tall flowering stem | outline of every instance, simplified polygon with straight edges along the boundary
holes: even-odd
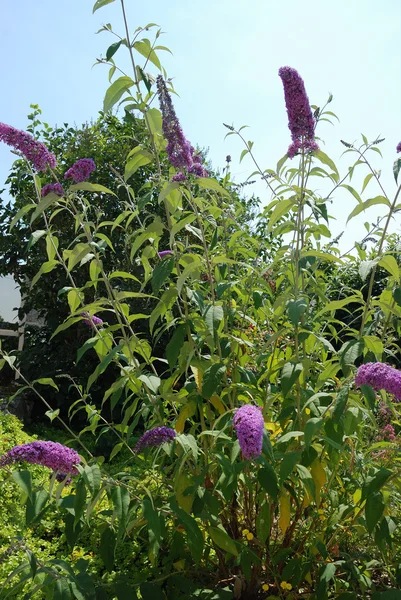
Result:
[[[401,192],[401,184],[397,190],[394,199],[392,203],[383,229],[381,238],[378,250],[378,258],[382,255],[384,243],[386,239],[387,232],[390,222],[395,210],[399,196]],[[373,266],[371,273],[367,297],[365,304],[364,312],[362,318],[360,330],[360,336],[362,337],[364,330],[365,324],[368,316],[372,294],[374,281],[378,263]],[[371,166],[368,164],[369,168]],[[384,330],[383,336],[385,332]]]
[[[46,171],[47,167],[54,169],[57,163],[56,158],[47,148],[43,143],[38,141],[30,134],[3,123],[0,123],[0,141],[5,143],[23,154],[26,159],[31,163],[37,171]]]
[[[315,140],[315,121],[306,92],[303,80],[295,69],[287,66],[279,68],[279,75],[283,83],[285,99],[288,117],[288,126],[291,132],[292,142],[288,149],[288,155],[291,159],[302,150],[308,151],[319,150],[318,146]]]

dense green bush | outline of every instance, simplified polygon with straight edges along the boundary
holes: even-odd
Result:
[[[103,166],[98,172],[125,172],[119,181],[127,196],[122,207],[119,191],[98,182],[87,161],[73,168],[88,171],[60,191],[59,180],[72,159],[54,168],[54,158],[33,139],[0,125],[0,136],[25,154],[27,171],[32,170],[35,197],[16,214],[10,228],[42,227],[41,239],[33,247],[37,269],[32,286],[52,278],[56,287],[49,302],[60,303],[66,316],[53,335],[56,341],[68,335],[78,340],[77,365],[88,356],[96,364],[86,381],[75,381],[65,363],[70,395],[69,418],[86,418],[86,426],[75,434],[63,413],[48,403],[43,391],[50,387],[57,403],[59,378],[22,375],[22,383],[45,405],[48,418],[66,427],[82,457],[42,442],[34,462],[51,468],[47,483],[32,469],[10,474],[22,449],[12,450],[2,460],[4,470],[21,486],[26,513],[24,531],[35,530],[36,539],[44,536],[44,524],[51,514],[60,532],[57,560],[28,551],[29,561],[11,572],[1,592],[5,598],[36,597],[70,600],[139,598],[143,600],[307,598],[311,600],[400,599],[399,532],[401,486],[399,424],[401,373],[389,365],[395,352],[401,311],[400,269],[394,249],[385,246],[390,220],[399,209],[401,159],[394,161],[395,192],[384,196],[372,161],[382,140],[362,140],[360,147],[343,141],[352,164],[342,177],[332,159],[319,148],[320,123],[334,115],[327,107],[310,106],[300,74],[290,67],[281,68],[292,143],[275,168],[252,173],[265,181],[272,197],[260,216],[260,225],[243,226],[247,210],[231,180],[228,160],[221,179],[213,177],[203,158],[185,138],[172,104],[171,83],[158,58],[166,48],[157,44],[161,32],[152,24],[136,30],[131,38],[123,9],[124,32],[105,52],[112,82],[104,98],[104,115],[120,102],[129,113],[135,112],[141,134],[120,164]],[[377,245],[368,257],[359,246],[365,288],[352,281],[355,256],[341,253],[331,236],[327,204],[340,188],[346,188],[357,202],[348,219],[379,203],[387,213],[375,232]],[[120,75],[114,61],[123,50],[128,52],[133,73]],[[115,211],[107,221],[94,217],[94,207],[105,200]],[[367,170],[361,193],[348,183],[354,170]],[[253,146],[231,125],[227,135],[239,136],[253,159]],[[314,178],[323,179],[328,194],[317,195]],[[139,189],[130,187],[131,178],[139,173],[145,182]],[[2,363],[15,367],[15,355],[3,353]],[[52,174],[56,187],[41,195]],[[38,155],[52,167],[42,174]],[[114,0],[97,0],[94,11]],[[28,463],[32,457],[29,447],[22,450]],[[342,268],[352,275],[342,282]],[[376,184],[380,195],[368,196]],[[103,397],[94,401],[94,386]],[[43,263],[39,243],[47,251]],[[98,445],[86,441],[90,433]]]

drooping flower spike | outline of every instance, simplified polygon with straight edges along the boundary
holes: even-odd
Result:
[[[165,81],[160,74],[156,80],[158,97],[162,114],[162,127],[164,135],[167,141],[167,153],[170,164],[181,171],[173,176],[172,180],[178,182],[186,181],[186,177],[182,169],[199,177],[206,177],[209,173],[201,166],[202,158],[198,155],[194,155],[194,148],[186,138],[184,134],[178,119],[169,93]]]
[[[5,143],[23,154],[26,159],[33,164],[34,168],[38,171],[45,171],[49,166],[52,170],[57,164],[56,158],[47,148],[43,143],[38,141],[30,134],[3,123],[0,123],[0,141]]]
[[[176,436],[175,430],[165,426],[164,426],[151,429],[144,433],[137,443],[135,447],[135,452],[137,453],[141,452],[144,448],[153,447],[157,447],[165,443],[173,441]]]
[[[73,476],[79,474],[76,465],[80,463],[80,457],[76,451],[57,442],[45,441],[35,441],[24,444],[15,446],[0,458],[0,466],[10,465],[19,462],[25,462],[44,466],[65,477],[69,475]]]

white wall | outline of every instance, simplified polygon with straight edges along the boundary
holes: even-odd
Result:
[[[0,277],[0,316],[7,321],[12,322],[17,320],[17,312],[12,309],[20,307],[20,295],[18,287],[16,283],[12,277],[8,276],[9,277]]]

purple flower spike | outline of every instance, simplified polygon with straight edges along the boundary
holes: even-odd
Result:
[[[171,250],[166,250],[158,252],[158,255],[160,259],[163,259],[171,255],[173,255],[173,251]]]
[[[192,166],[193,147],[185,137],[175,112],[173,104],[165,82],[160,74],[156,79],[159,99],[163,120],[162,126],[164,135],[168,143],[167,148],[168,157],[171,164],[177,168],[184,168],[188,169]]]
[[[136,454],[140,452],[145,448],[152,447],[157,447],[165,443],[173,441],[176,436],[175,430],[165,426],[150,429],[141,437],[136,445],[135,450]]]
[[[397,145],[396,149],[397,153],[401,153],[401,142]]]
[[[0,458],[0,466],[8,465],[19,462],[25,462],[45,466],[59,474],[63,474],[63,479],[68,475],[77,475],[78,471],[76,465],[80,463],[80,457],[76,451],[56,442],[46,441],[37,441],[15,446]]]
[[[64,191],[62,185],[58,183],[54,183],[56,184],[48,184],[43,187],[41,193],[42,197],[44,197],[50,193],[54,193],[59,196],[63,196],[64,195]]]
[[[401,372],[387,364],[378,362],[376,363],[368,363],[361,365],[358,369],[355,381],[356,386],[360,387],[362,385],[370,385],[373,389],[377,391],[382,389],[395,396],[397,401],[401,401]]]
[[[95,162],[91,159],[87,158],[84,158],[79,160],[71,166],[64,175],[64,179],[71,178],[77,183],[84,182],[89,178],[91,174],[96,168]]]
[[[293,142],[288,149],[288,156],[292,159],[300,150],[313,151],[320,149],[315,141],[315,119],[312,112],[306,92],[303,80],[295,69],[288,67],[281,67],[279,70],[279,75],[282,80],[284,88],[285,100],[288,117],[288,124]]]
[[[81,314],[83,315],[81,316],[85,317],[82,322],[86,325],[90,327],[95,328],[95,326],[99,327],[99,326],[103,325],[103,321],[101,318],[94,316],[95,315],[91,316],[86,312]]]
[[[241,407],[237,410],[233,419],[233,422],[242,452],[245,458],[249,460],[259,456],[262,452],[262,446],[264,427],[264,420],[261,412],[261,408],[249,404]]]
[[[30,134],[0,122],[0,140],[23,154],[27,160],[31,162],[37,171],[45,171],[49,167],[53,169],[57,163],[55,156],[49,152],[47,148],[43,143],[38,141]]]

